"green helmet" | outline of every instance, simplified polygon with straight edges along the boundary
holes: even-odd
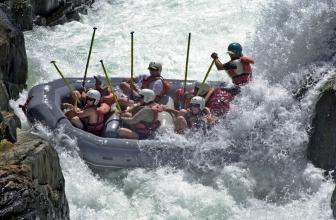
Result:
[[[228,52],[226,52],[230,54],[242,56],[242,46],[238,43],[231,43],[228,47]]]

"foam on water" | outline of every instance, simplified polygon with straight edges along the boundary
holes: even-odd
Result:
[[[330,198],[334,184],[323,177],[322,170],[315,168],[307,162],[305,154],[308,138],[307,131],[312,114],[312,105],[316,100],[318,89],[326,79],[334,74],[335,56],[335,2],[330,0],[311,1],[305,0],[280,0],[275,3],[267,0],[239,1],[191,0],[105,1],[95,3],[87,16],[83,16],[81,21],[54,27],[35,27],[34,31],[25,33],[29,65],[29,87],[37,83],[59,78],[49,61],[56,60],[66,76],[82,77],[93,25],[98,27],[89,74],[101,72],[98,60],[104,59],[110,73],[116,76],[127,76],[129,71],[130,32],[135,30],[135,72],[145,72],[148,62],[152,60],[162,60],[165,76],[169,78],[183,78],[187,33],[192,32],[190,67],[190,78],[201,79],[211,61],[209,55],[214,51],[218,51],[222,60],[226,59],[225,50],[229,41],[243,42],[245,54],[252,56],[256,62],[253,82],[243,88],[241,94],[233,101],[231,110],[223,121],[212,130],[211,138],[185,138],[175,134],[164,134],[161,138],[166,141],[170,139],[180,144],[193,143],[202,151],[230,146],[242,151],[240,162],[228,165],[204,168],[204,162],[199,157],[193,162],[202,172],[191,170],[177,170],[166,166],[155,170],[138,169],[115,171],[104,177],[94,174],[78,156],[75,140],[70,140],[61,132],[55,136],[45,129],[39,129],[39,134],[53,143],[59,153],[66,184],[66,192],[70,207],[71,219],[331,219]],[[300,102],[292,97],[292,92],[306,84],[308,78],[322,81],[309,87]],[[219,80],[230,81],[224,73],[213,70],[210,77]],[[18,102],[10,102],[15,109]],[[24,116],[19,114],[25,124]],[[68,150],[65,145],[72,145]],[[22,99],[27,95],[23,92]]]

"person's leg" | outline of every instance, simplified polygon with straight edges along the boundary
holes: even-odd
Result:
[[[70,120],[73,125],[78,128],[83,129],[84,127],[83,123],[82,122],[79,117],[75,116],[76,117],[71,118],[71,120]]]
[[[129,129],[125,128],[119,128],[117,132],[118,133],[118,137],[122,138],[131,139],[139,139],[138,134]]]
[[[178,116],[176,120],[176,132],[180,134],[183,134],[185,129],[186,129],[188,125],[187,126],[187,122],[186,119],[182,116]]]

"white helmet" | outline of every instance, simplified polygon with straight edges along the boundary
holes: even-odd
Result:
[[[94,99],[95,101],[94,100],[94,105],[98,105],[99,101],[100,101],[101,95],[99,91],[92,89],[88,91],[87,94],[87,98]]]
[[[196,96],[192,98],[190,102],[191,105],[198,105],[201,111],[202,110],[205,108],[205,99],[203,97],[199,96]]]
[[[149,103],[155,100],[156,96],[153,90],[147,89],[142,89],[139,93],[139,95],[144,97],[144,101],[145,103]]]

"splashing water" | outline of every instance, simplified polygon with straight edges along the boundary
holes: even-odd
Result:
[[[199,142],[197,148],[205,151],[212,148],[224,148],[230,145],[243,151],[240,162],[221,167],[212,167],[209,173],[163,167],[155,170],[136,169],[115,171],[101,177],[91,171],[76,153],[76,141],[71,141],[61,132],[55,136],[44,129],[38,129],[38,133],[54,144],[59,154],[66,183],[66,193],[70,206],[71,219],[331,219],[330,198],[334,184],[323,177],[321,170],[315,168],[306,160],[307,132],[319,86],[335,72],[335,42],[336,6],[334,1],[282,0],[275,2],[264,0],[239,1],[186,0],[100,1],[95,3],[88,15],[82,16],[81,21],[53,27],[37,27],[32,31],[25,33],[29,67],[29,87],[38,83],[60,78],[48,61],[56,60],[66,76],[82,77],[93,25],[98,27],[88,76],[101,72],[98,60],[104,59],[110,73],[115,76],[127,76],[130,68],[130,32],[135,30],[135,71],[142,74],[151,60],[160,60],[163,64],[163,75],[168,78],[183,78],[187,38],[188,32],[192,32],[190,63],[190,78],[201,80],[211,61],[210,52],[217,51],[223,61],[227,59],[225,53],[228,42],[237,41],[243,44],[245,54],[253,57],[256,63],[254,70],[255,80],[243,88],[241,93],[232,103],[232,107],[226,118],[212,130],[211,137]],[[293,99],[292,92],[306,85],[308,77],[320,82],[311,86],[301,101]],[[173,139],[182,145],[189,140],[174,134],[163,134],[162,139]],[[210,77],[217,80],[230,81],[226,74],[213,70]],[[195,159],[194,163],[201,166],[204,162]],[[10,103],[16,110],[18,101]],[[74,149],[66,149],[64,145],[72,145]],[[24,92],[21,99],[27,96]],[[24,124],[24,116],[20,114]]]

